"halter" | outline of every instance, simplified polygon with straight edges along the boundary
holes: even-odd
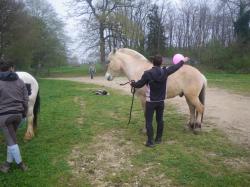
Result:
[[[131,87],[132,99],[132,101],[130,109],[129,120],[127,125],[129,125],[131,120],[132,112],[133,105],[135,92],[136,91],[134,87]],[[129,81],[125,83],[121,83],[120,86],[124,86],[130,83],[130,81]]]

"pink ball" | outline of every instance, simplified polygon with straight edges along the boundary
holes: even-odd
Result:
[[[184,61],[185,57],[181,54],[175,54],[173,58],[173,64],[178,64],[180,61]]]

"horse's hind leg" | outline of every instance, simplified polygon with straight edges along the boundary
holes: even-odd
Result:
[[[28,111],[27,120],[28,125],[27,123],[27,129],[26,133],[24,137],[25,140],[31,140],[34,136],[33,122],[33,118],[34,118],[33,114],[34,113],[30,114],[30,111]]]
[[[195,124],[194,129],[197,128],[201,128],[202,115],[204,111],[204,106],[200,101],[198,97],[191,97],[193,98],[189,98],[190,102],[195,106],[196,114],[197,112],[196,116],[196,120]]]
[[[191,103],[187,97],[185,97],[186,99],[186,101],[188,105],[190,113],[190,119],[188,125],[187,123],[188,127],[188,128],[193,129],[195,126],[196,121],[195,112],[195,106]]]

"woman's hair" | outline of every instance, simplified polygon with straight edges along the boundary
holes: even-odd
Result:
[[[154,66],[161,66],[162,64],[162,56],[158,54],[154,56],[151,58],[151,60]]]
[[[14,66],[13,65],[10,61],[2,59],[0,59],[0,71],[5,72],[5,71],[9,71],[10,68]]]

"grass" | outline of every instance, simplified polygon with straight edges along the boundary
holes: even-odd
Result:
[[[89,76],[89,65],[87,64],[80,64],[82,65],[75,66],[67,65],[69,66],[64,66],[53,68],[51,68],[49,73],[49,75],[47,71],[43,72],[40,72],[39,76],[44,77],[50,76],[51,77],[68,77],[85,76]],[[96,69],[96,75],[104,75],[104,68],[101,64],[97,64],[95,65]]]
[[[152,149],[146,148],[143,144],[147,138],[139,132],[144,123],[138,100],[134,104],[132,120],[130,126],[126,126],[128,118],[128,112],[130,105],[131,97],[122,95],[115,91],[108,89],[110,96],[95,96],[92,91],[101,87],[64,81],[48,80],[40,80],[42,104],[37,136],[31,142],[23,142],[22,138],[26,128],[21,128],[18,132],[18,139],[21,149],[23,158],[29,167],[29,172],[23,173],[14,167],[9,174],[0,174],[0,186],[95,186],[91,177],[98,168],[90,169],[90,165],[79,174],[74,173],[76,167],[82,168],[82,163],[88,164],[93,163],[86,158],[94,159],[97,163],[96,157],[106,151],[106,147],[94,147],[101,143],[105,143],[104,139],[99,139],[106,135],[112,136],[105,141],[112,142],[109,146],[118,145],[116,152],[128,144],[130,149],[124,149],[123,153],[133,166],[128,170],[123,164],[119,165],[120,170],[116,170],[109,165],[109,161],[105,162],[108,168],[98,166],[103,170],[107,170],[102,180],[110,185],[117,186],[124,184],[135,184],[134,181],[138,179],[138,185],[149,186],[159,186],[160,182],[165,180],[170,181],[171,186],[241,186],[250,186],[250,180],[250,151],[246,149],[231,144],[224,134],[216,130],[202,132],[199,136],[182,130],[186,119],[175,112],[174,108],[168,105],[165,117],[164,142]],[[5,161],[6,149],[1,136],[0,139],[0,160]],[[72,167],[68,164],[70,159],[77,160],[78,165]],[[72,158],[72,152],[77,146],[80,151]],[[115,137],[114,142],[110,140]]]
[[[211,73],[205,73],[205,77],[206,76],[208,80],[208,84],[214,86],[230,90],[236,93],[242,93],[246,95],[250,95],[250,74],[239,74],[221,73],[213,73],[209,72]]]

